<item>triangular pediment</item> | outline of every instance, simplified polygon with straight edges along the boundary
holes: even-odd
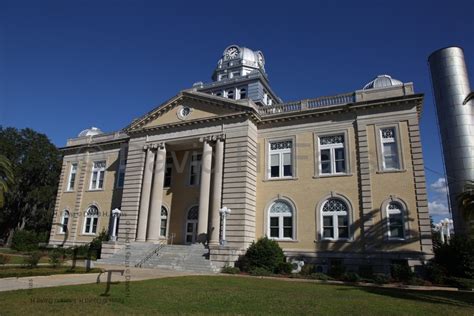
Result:
[[[127,131],[134,131],[163,126],[181,125],[185,123],[226,117],[238,114],[254,112],[255,106],[249,102],[245,103],[241,101],[230,100],[198,92],[183,91],[179,94],[148,113],[141,118],[135,121],[126,128]]]

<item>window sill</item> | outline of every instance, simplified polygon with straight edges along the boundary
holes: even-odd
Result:
[[[386,238],[386,241],[392,243],[404,243],[408,241],[407,238]]]
[[[102,189],[89,189],[85,191],[87,192],[99,192],[104,191],[103,187]]]
[[[399,169],[395,170],[380,170],[376,171],[377,174],[392,173],[403,173],[407,171],[406,169]]]
[[[80,235],[85,236],[97,236],[97,233],[83,233]]]
[[[287,239],[273,238],[269,238],[272,240],[278,242],[286,242],[295,243],[299,242],[299,240],[293,239]]]
[[[263,182],[280,181],[292,181],[300,179],[297,177],[283,177],[281,178],[269,178],[262,180]]]
[[[345,173],[343,174],[326,174],[314,175],[313,178],[314,179],[328,178],[337,177],[350,177],[354,175],[351,173]]]
[[[313,242],[318,243],[320,242],[325,243],[349,243],[353,241],[353,239],[319,239],[321,240],[316,240]]]

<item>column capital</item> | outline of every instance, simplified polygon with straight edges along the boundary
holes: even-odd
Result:
[[[143,149],[145,150],[150,149],[150,150],[163,149],[165,148],[165,143],[163,142],[159,142],[157,143],[152,143],[144,145]]]
[[[221,140],[225,140],[225,134],[221,133],[222,134],[215,134],[202,137],[198,140],[201,142],[207,142],[207,143]]]

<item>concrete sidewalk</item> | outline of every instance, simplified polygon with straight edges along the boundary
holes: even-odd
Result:
[[[97,283],[99,273],[90,273],[88,274],[63,274],[47,276],[37,276],[17,278],[4,278],[0,279],[0,292],[24,289],[30,289],[61,286]],[[204,274],[171,270],[165,269],[148,269],[129,267],[129,273],[125,272],[123,276],[119,273],[112,273],[112,282],[125,282],[128,278],[128,281],[135,281],[179,276],[200,275]],[[101,265],[97,264],[95,267],[107,270],[125,270],[125,266],[111,265]],[[100,276],[100,283],[106,283],[107,281],[108,273],[102,273]]]

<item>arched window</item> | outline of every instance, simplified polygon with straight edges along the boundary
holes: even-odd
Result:
[[[162,205],[161,212],[161,219],[160,234],[161,236],[166,237],[167,235],[167,229],[168,217],[168,213],[167,209],[163,206]]]
[[[187,218],[189,220],[198,220],[199,208],[198,206],[194,206],[189,210]]]
[[[239,92],[240,98],[241,99],[246,99],[247,95],[247,91],[246,88],[240,88]]]
[[[276,239],[294,239],[294,211],[292,206],[287,201],[283,200],[277,200],[272,203],[269,209],[268,232],[268,237]]]
[[[96,234],[97,230],[99,212],[97,207],[95,206],[90,206],[87,211],[86,214],[84,229],[84,234]]]
[[[227,93],[227,98],[232,99],[234,99],[234,90],[228,90]]]
[[[387,233],[389,239],[405,239],[404,216],[404,209],[402,205],[398,202],[392,201],[387,206],[386,212],[387,220]]]
[[[60,233],[66,233],[68,225],[69,219],[69,212],[68,210],[64,210],[61,219],[61,224]]]
[[[330,198],[323,203],[321,212],[322,234],[322,239],[336,240],[341,239],[349,239],[349,208],[345,202],[341,199],[337,198]]]

